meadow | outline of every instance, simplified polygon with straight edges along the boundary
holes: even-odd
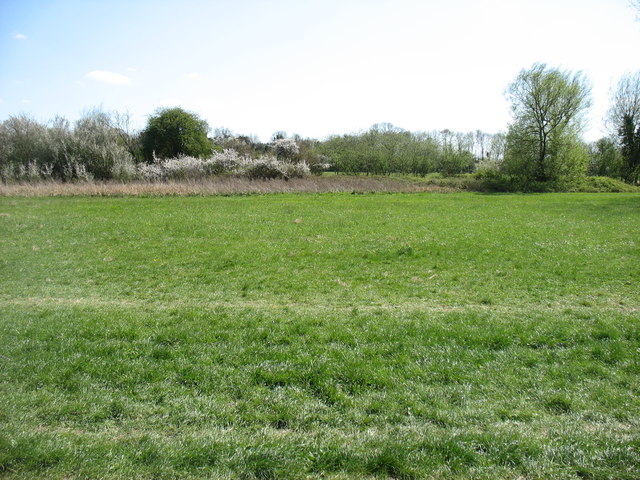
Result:
[[[491,195],[472,193],[282,194],[278,195],[157,197],[0,197],[0,477],[11,479],[235,479],[422,479],[635,479],[640,477],[640,200],[638,193]]]

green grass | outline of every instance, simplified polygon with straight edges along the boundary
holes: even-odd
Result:
[[[477,194],[326,194],[171,198],[0,198],[0,478],[104,479],[201,478],[288,479],[309,478],[493,478],[630,479],[640,477],[640,195],[632,194],[481,195]]]

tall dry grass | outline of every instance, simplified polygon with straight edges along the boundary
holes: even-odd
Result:
[[[235,177],[217,177],[201,180],[168,181],[162,182],[76,182],[72,183],[51,181],[43,182],[4,184],[0,183],[0,196],[9,197],[74,196],[159,196],[170,195],[179,196],[212,195],[261,194],[276,193],[320,193],[343,192],[363,193],[376,192],[455,192],[456,188],[391,178],[347,176],[336,175],[321,177],[298,178],[287,180],[278,179],[266,180],[253,180]]]

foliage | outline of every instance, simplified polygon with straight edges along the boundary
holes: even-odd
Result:
[[[300,138],[300,136],[287,137],[285,132],[275,132],[270,143],[262,143],[252,137],[234,135],[229,129],[219,128],[215,130],[214,143],[221,149],[232,149],[245,158],[260,159],[275,156],[277,160],[289,165],[304,163],[307,166],[300,166],[301,171],[307,168],[311,174],[319,175],[330,168],[329,161],[326,156],[319,154],[316,150],[317,140]]]
[[[328,138],[322,141],[276,132],[267,144],[252,136],[237,135],[225,128],[217,128],[212,139],[207,138],[208,124],[195,114],[176,108],[158,110],[149,120],[147,127],[140,133],[130,131],[130,114],[107,113],[97,109],[88,112],[72,125],[66,119],[58,117],[44,125],[26,116],[13,116],[0,123],[0,180],[7,182],[37,182],[43,180],[107,180],[130,181],[196,180],[222,175],[261,179],[302,177],[312,174],[319,175],[328,170],[339,173],[384,176],[398,174],[425,178],[435,173],[456,178],[436,180],[445,188],[491,191],[535,191],[580,190],[585,184],[580,178],[585,174],[625,178],[629,182],[638,182],[640,166],[640,74],[624,76],[614,96],[608,119],[615,132],[615,139],[602,139],[588,147],[579,140],[583,113],[589,103],[589,88],[583,76],[535,64],[530,70],[523,70],[507,90],[515,117],[507,133],[455,132],[448,129],[430,132],[410,132],[386,123],[374,125],[367,131]]]
[[[3,245],[0,269],[0,477],[9,480],[79,478],[106,479],[201,478],[466,479],[639,479],[640,393],[638,383],[640,257],[637,253],[638,193],[632,194],[454,195],[277,195],[171,198],[0,198],[0,236]]]
[[[544,182],[557,180],[564,176],[573,176],[586,173],[587,156],[584,147],[580,146],[579,135],[583,122],[582,114],[590,105],[590,88],[581,73],[564,72],[541,64],[535,64],[528,70],[522,70],[516,79],[507,89],[507,96],[511,103],[514,120],[508,130],[505,158],[505,171],[513,175],[519,175],[526,181]]]
[[[310,174],[310,170],[305,162],[294,163],[280,160],[275,157],[264,156],[256,159],[246,159],[240,166],[243,175],[255,179],[271,179],[282,178],[284,179],[304,177]]]
[[[476,137],[474,133],[465,134],[448,131],[426,133],[420,132],[414,133],[403,130],[388,124],[380,124],[363,133],[331,137],[315,146],[316,151],[328,158],[334,171],[346,173],[362,173],[384,175],[400,173],[424,176],[433,172],[454,175],[473,171],[476,161],[484,156],[491,157],[491,148],[485,145],[491,142],[491,136],[483,134]]]
[[[261,143],[254,137],[242,135],[235,135],[229,130],[225,128],[217,128],[214,132],[213,142],[215,150],[222,151],[228,149],[238,152],[242,156],[253,157],[268,153],[269,148],[268,144]]]
[[[639,192],[638,188],[628,184],[618,179],[612,178],[608,176],[587,176],[576,180],[572,184],[567,186],[564,191],[587,192],[591,192],[595,193],[602,192]]]
[[[152,164],[139,164],[137,168],[137,178],[146,181],[185,180],[194,180],[203,179],[214,176],[231,175],[255,179],[281,179],[300,178],[310,175],[310,170],[304,161],[295,163],[285,160],[280,160],[272,156],[262,156],[255,159],[247,156],[241,156],[235,150],[227,149],[222,152],[214,152],[210,158],[202,159],[185,156],[171,159],[159,160]]]
[[[111,116],[103,111],[95,110],[87,113],[77,121],[74,127],[72,136],[73,146],[72,150],[79,164],[83,164],[90,173],[97,179],[103,180],[113,178],[126,180],[132,170],[133,159],[127,147],[121,140],[121,132],[113,126]]]
[[[48,159],[46,132],[45,126],[24,115],[18,116],[11,116],[0,125],[0,157],[3,167],[13,167],[19,165],[26,165],[32,162],[38,165],[45,163]]]
[[[210,155],[212,150],[212,144],[207,135],[209,129],[206,121],[202,120],[196,114],[177,108],[166,108],[157,110],[149,119],[146,127],[141,134],[142,149],[145,160],[151,162],[155,158],[164,159],[182,156],[190,156],[202,158]]]
[[[272,149],[274,154],[277,159],[281,160],[285,160],[292,161],[296,159],[300,152],[300,148],[295,140],[291,138],[276,138],[271,144]]]
[[[186,180],[202,179],[218,175],[232,175],[249,178],[279,178],[284,179],[305,177],[311,173],[318,174],[327,169],[326,159],[312,152],[308,145],[309,141],[289,139],[276,140],[274,146],[261,146],[254,143],[248,148],[250,139],[228,139],[223,144],[244,147],[248,154],[229,148],[212,152],[205,158],[184,155],[165,159],[157,158],[151,163],[135,163],[131,151],[136,151],[136,136],[129,133],[122,116],[111,115],[99,110],[94,110],[87,113],[72,126],[64,118],[56,118],[48,125],[41,124],[27,117],[11,117],[0,125],[0,180],[7,182],[14,181],[35,182],[45,180],[107,180],[112,179],[122,181],[141,180],[145,181]],[[279,151],[280,158],[258,151]],[[311,158],[312,164],[306,162]]]
[[[25,116],[11,117],[0,125],[0,175],[3,181],[15,180],[30,181],[53,178],[62,180],[117,179],[128,179],[133,169],[133,159],[124,142],[122,132],[113,125],[110,115],[99,110],[94,110],[86,113],[78,120],[72,129],[67,119],[56,117],[47,125],[39,123]]]
[[[619,148],[614,139],[605,137],[594,143],[590,148],[590,154],[589,175],[610,177],[615,178],[623,178],[623,159]]]
[[[640,181],[640,70],[634,74],[629,74],[622,77],[612,97],[612,104],[608,113],[608,119],[614,130],[617,137],[622,158],[621,174],[626,181],[635,183]]]

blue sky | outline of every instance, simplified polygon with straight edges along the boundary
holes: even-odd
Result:
[[[537,62],[586,73],[593,85],[593,105],[585,138],[592,141],[606,133],[602,121],[608,105],[609,91],[622,74],[640,69],[640,22],[627,0],[360,0],[182,1],[0,0],[0,120],[23,112],[43,122],[59,114],[73,120],[92,107],[131,113],[135,127],[142,127],[151,113],[162,106],[179,106],[198,113],[213,128],[223,126],[241,134],[253,134],[265,140],[277,130],[318,138],[365,129],[375,123],[389,122],[409,130],[450,129],[464,131],[480,129],[491,133],[506,129],[510,110],[502,92],[521,70]]]

